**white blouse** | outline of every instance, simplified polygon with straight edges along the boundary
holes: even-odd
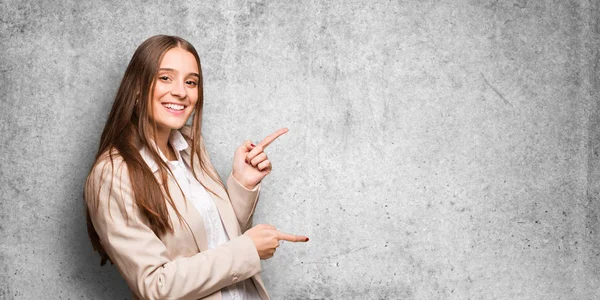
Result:
[[[177,182],[181,188],[187,200],[192,202],[202,217],[204,225],[208,248],[211,249],[216,247],[229,241],[229,239],[213,199],[202,185],[197,181],[192,172],[192,168],[182,159],[180,152],[188,148],[188,144],[182,135],[178,130],[172,130],[169,141],[174,150],[177,157],[177,161],[168,161],[162,152],[158,149],[159,155],[167,164],[171,170]],[[251,279],[245,280],[226,287],[221,290],[223,300],[259,300],[261,299]]]

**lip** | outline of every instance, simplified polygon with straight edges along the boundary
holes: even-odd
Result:
[[[184,114],[188,106],[180,103],[168,102],[165,102],[161,103],[161,105],[165,110],[172,114],[176,116],[180,116],[180,115]],[[181,105],[185,107],[181,110],[177,110],[171,109],[165,106],[166,104],[170,104]]]

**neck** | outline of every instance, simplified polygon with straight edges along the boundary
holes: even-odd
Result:
[[[157,131],[155,136],[156,138],[155,142],[157,146],[165,156],[168,160],[172,160],[176,159],[176,155],[175,155],[174,151],[169,145],[169,136],[170,138],[171,129],[167,129],[169,130],[159,130]]]

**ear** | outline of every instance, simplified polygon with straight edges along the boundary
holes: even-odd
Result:
[[[136,88],[134,93],[135,103],[136,107],[138,105],[140,97],[140,92],[139,88]]]
[[[139,98],[141,93],[141,83],[139,79],[137,80],[136,81],[134,85],[134,93],[136,98]]]

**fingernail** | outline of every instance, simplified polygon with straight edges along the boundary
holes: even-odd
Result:
[[[305,242],[308,242],[309,240],[308,236],[305,240]]]
[[[249,163],[247,159],[245,159],[245,163],[248,164]]]
[[[252,147],[256,147],[255,146],[252,142],[251,145]]]

